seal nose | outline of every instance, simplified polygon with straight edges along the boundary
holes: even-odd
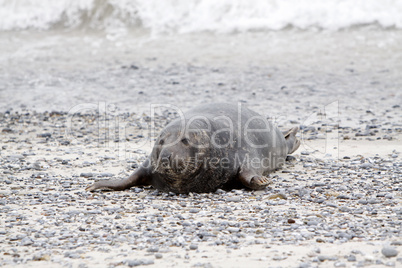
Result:
[[[171,166],[172,153],[162,152],[160,156],[160,163],[163,168],[170,168]]]

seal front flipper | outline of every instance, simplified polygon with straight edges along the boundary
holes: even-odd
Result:
[[[86,188],[87,191],[104,190],[120,191],[123,190],[128,189],[134,186],[142,186],[151,185],[151,181],[152,183],[150,172],[147,164],[149,160],[148,160],[135,171],[128,178],[121,180],[115,180],[99,181],[90,186]]]
[[[250,170],[241,170],[238,175],[238,178],[243,185],[248,188],[255,190],[259,190],[263,189],[267,186],[273,182],[268,177],[256,174],[254,171]]]

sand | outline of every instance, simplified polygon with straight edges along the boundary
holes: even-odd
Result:
[[[0,265],[28,267],[104,267],[144,265],[160,267],[187,266],[216,267],[312,267],[401,266],[401,256],[387,258],[380,251],[390,244],[401,252],[401,181],[402,117],[401,109],[402,67],[401,32],[396,30],[379,30],[374,27],[333,32],[299,31],[264,32],[218,35],[208,33],[152,37],[142,32],[133,32],[124,36],[75,31],[0,33],[0,110],[1,186]],[[301,147],[294,155],[297,159],[273,175],[274,185],[263,191],[240,190],[179,196],[160,193],[147,187],[122,192],[88,193],[83,189],[95,180],[126,177],[149,154],[153,145],[153,136],[139,126],[151,126],[144,118],[151,115],[158,131],[174,116],[166,113],[167,107],[185,110],[197,104],[214,101],[237,102],[271,118],[283,129],[300,126]],[[288,199],[274,199],[280,192]]]

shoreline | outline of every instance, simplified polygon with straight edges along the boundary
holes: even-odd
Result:
[[[78,33],[1,33],[0,44],[0,100],[0,128],[0,266],[39,267],[110,267],[142,265],[172,267],[179,265],[201,267],[252,266],[311,267],[331,266],[346,267],[372,267],[397,266],[401,264],[401,210],[402,94],[402,54],[400,50],[402,31],[356,29],[338,32],[288,31],[231,35],[194,34],[151,38],[131,34],[108,41],[108,37]],[[184,110],[206,102],[232,102],[241,103],[272,120],[282,130],[299,125],[302,144],[295,154],[296,159],[272,175],[273,185],[262,191],[235,190],[204,194],[175,195],[156,191],[148,187],[135,187],[127,191],[90,193],[83,189],[96,180],[125,178],[150,154],[155,136],[175,115],[162,106],[152,115],[151,104],[169,104]],[[153,120],[155,132],[147,141],[149,122]]]

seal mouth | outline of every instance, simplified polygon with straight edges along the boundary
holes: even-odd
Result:
[[[188,157],[185,161],[181,161],[172,165],[169,167],[163,167],[159,166],[156,171],[162,176],[162,180],[164,181],[167,188],[170,191],[178,193],[186,193],[190,191],[189,188],[194,182],[193,178],[195,178],[202,170],[202,163],[196,161],[196,159],[192,157]]]
[[[200,169],[202,165],[202,162],[198,161],[195,157],[189,157],[185,159],[176,159],[172,157],[169,157],[169,159],[164,160],[160,162],[156,169],[157,172],[164,174],[173,179],[174,178],[180,178],[184,177],[195,176]]]
[[[194,175],[199,169],[201,167],[202,163],[198,161],[197,160],[195,157],[189,157],[185,160],[177,161],[173,166],[173,170],[176,174],[180,174],[184,176]]]

